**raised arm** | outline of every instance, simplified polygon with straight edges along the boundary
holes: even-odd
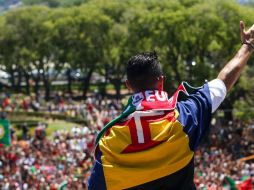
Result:
[[[227,89],[227,91],[229,91],[235,83],[239,77],[241,72],[246,64],[249,58],[254,51],[254,25],[247,31],[245,31],[245,26],[243,21],[240,22],[240,27],[241,35],[242,45],[238,52],[236,54],[226,65],[220,72],[217,78],[222,80],[224,83]]]

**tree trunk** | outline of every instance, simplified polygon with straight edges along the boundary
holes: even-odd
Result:
[[[67,72],[67,82],[68,82],[67,86],[67,90],[70,96],[72,97],[72,82],[71,73],[71,69],[68,69]]]
[[[116,93],[116,99],[119,100],[121,99],[121,80],[117,81],[116,82],[116,83],[114,87],[115,87]]]
[[[116,79],[111,79],[111,83],[114,85],[115,91],[115,97],[117,100],[121,99],[121,83],[122,85],[121,79],[115,78]]]
[[[48,101],[50,100],[50,85],[49,76],[46,76],[44,72],[43,73],[43,82],[44,86],[45,90],[44,88],[45,92],[45,100]]]
[[[19,94],[21,92],[21,88],[22,78],[22,73],[20,68],[18,71],[18,79],[16,87],[16,90]]]
[[[92,70],[91,68],[87,74],[87,76],[83,78],[83,99],[86,99],[87,97],[87,93],[89,89],[90,84],[90,80],[93,72],[94,70],[94,68],[92,68]]]
[[[12,88],[14,92],[15,91],[16,85],[15,84],[15,80],[14,71],[12,68],[10,71],[11,79],[10,77],[11,87]]]
[[[50,88],[50,84],[48,80],[47,79],[44,83],[45,87],[45,100],[48,101],[50,100],[50,93],[51,95],[50,91],[51,92]]]
[[[34,92],[37,96],[39,92],[39,87],[40,77],[38,76],[34,78],[35,85],[34,86]]]
[[[106,95],[106,87],[108,82],[109,76],[108,77],[109,73],[108,70],[108,66],[109,65],[105,64],[105,69],[104,82],[101,83],[99,89],[99,91],[103,99]]]
[[[107,82],[106,81],[99,84],[99,92],[103,99],[106,95],[106,88]]]
[[[29,74],[25,73],[24,73],[26,84],[26,94],[29,95],[30,95],[30,78]]]

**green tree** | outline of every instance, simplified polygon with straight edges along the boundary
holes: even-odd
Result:
[[[86,2],[86,0],[23,0],[21,1],[25,4],[23,5],[44,5],[48,6],[52,8],[61,7],[65,7],[78,6]]]
[[[80,69],[83,77],[82,86],[83,97],[86,97],[87,92],[89,88],[91,76],[97,68],[104,60],[104,56],[103,49],[106,44],[106,40],[108,36],[108,32],[111,25],[111,21],[109,17],[108,17],[98,10],[94,9],[91,7],[85,5],[81,7],[71,9],[69,13],[62,18],[56,21],[55,26],[56,27],[55,31],[54,40],[60,51],[59,57],[63,62],[63,60],[69,64],[72,69]]]
[[[241,43],[239,35],[239,20],[243,20],[247,23],[252,23],[253,13],[253,8],[242,6],[236,3],[229,0],[224,0],[223,2],[219,1],[216,1],[216,14],[220,17],[223,22],[222,28],[218,37],[218,42],[221,48],[213,55],[213,59],[217,61],[216,68],[217,71],[224,66],[224,65],[232,56],[237,50],[240,46]],[[227,121],[233,119],[233,110],[236,105],[235,102],[248,97],[251,91],[250,89],[247,90],[240,81],[248,75],[242,75],[239,81],[230,93],[228,97],[224,102],[221,107],[221,108],[225,110],[224,114]],[[248,67],[250,70],[254,68]]]
[[[118,100],[121,96],[121,87],[124,81],[125,75],[125,64],[130,56],[133,49],[135,49],[135,44],[131,44],[130,41],[131,36],[129,34],[129,30],[128,25],[129,19],[127,11],[129,7],[127,3],[116,1],[109,1],[106,3],[102,4],[101,1],[97,1],[98,5],[100,5],[99,9],[100,8],[104,14],[108,15],[111,19],[113,23],[109,31],[107,40],[104,46],[104,50],[103,50],[105,58],[103,61],[102,68],[98,71],[105,76],[104,90],[105,92],[105,87],[108,82],[113,84],[116,93],[115,96]]]
[[[23,0],[21,1],[25,4],[23,5],[46,5],[50,7],[58,7],[60,4],[59,0]]]
[[[19,84],[22,81],[19,79],[20,80],[15,80],[16,78],[15,74],[17,73],[21,66],[20,66],[19,62],[20,58],[19,51],[19,43],[20,39],[19,38],[16,34],[15,28],[12,26],[6,24],[7,22],[5,18],[6,17],[1,17],[1,22],[0,29],[1,33],[0,34],[0,51],[1,63],[8,73],[10,73],[11,77],[11,82],[12,88],[16,91],[20,91]],[[20,75],[19,74],[19,77],[20,79]]]
[[[50,82],[52,67],[56,72],[59,66],[57,61],[55,61],[55,49],[51,41],[51,35],[52,23],[48,19],[51,14],[51,10],[45,7],[31,7],[27,8],[24,8],[8,12],[5,16],[4,14],[5,22],[6,35],[1,44],[4,46],[9,47],[2,54],[6,60],[5,62],[8,66],[11,74],[14,67],[20,77],[18,81],[21,82],[22,78],[22,73],[25,78],[27,86],[27,93],[29,93],[29,79],[32,78],[35,82],[35,93],[38,94],[39,86],[39,82],[42,81],[44,85],[45,91],[45,98],[48,100],[50,97]],[[13,81],[15,77],[13,75],[12,79]],[[9,59],[13,59],[10,62]]]

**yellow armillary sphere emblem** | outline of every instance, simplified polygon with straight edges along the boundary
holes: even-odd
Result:
[[[0,123],[0,139],[4,136],[5,132],[4,128]]]

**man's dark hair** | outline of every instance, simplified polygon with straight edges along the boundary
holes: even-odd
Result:
[[[152,89],[156,88],[157,81],[159,77],[163,75],[162,69],[159,60],[158,62],[158,57],[155,51],[151,52],[146,52],[139,54],[136,55],[130,58],[127,64],[127,78],[131,86],[136,90],[140,91],[145,90]]]

